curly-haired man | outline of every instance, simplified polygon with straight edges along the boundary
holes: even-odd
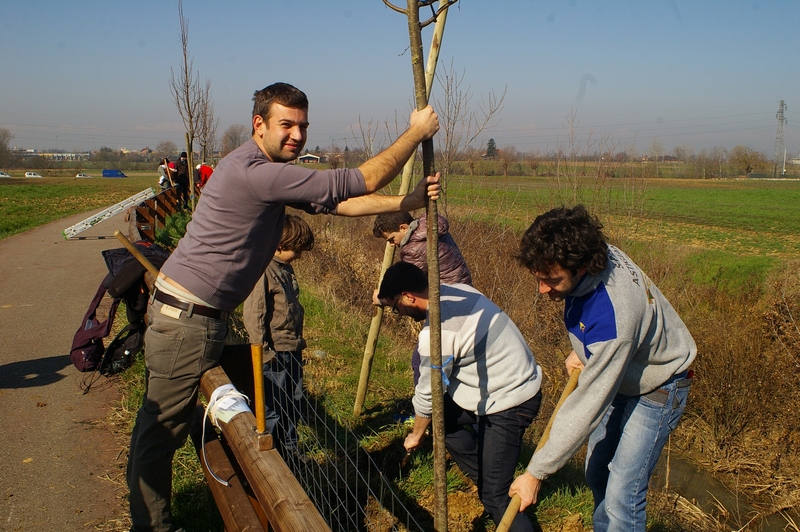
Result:
[[[646,496],[648,483],[668,436],[676,427],[685,408],[692,375],[689,367],[697,353],[696,344],[681,319],[660,291],[631,259],[617,248],[607,243],[600,221],[579,204],[573,208],[557,208],[538,216],[522,238],[518,260],[536,277],[539,292],[554,301],[564,301],[564,320],[573,349],[566,361],[567,370],[582,369],[576,390],[564,402],[553,423],[548,441],[532,458],[525,472],[514,481],[508,493],[522,498],[521,509],[536,502],[541,482],[562,467],[588,438],[585,474],[595,500],[593,523],[594,531],[644,531],[646,522]]]

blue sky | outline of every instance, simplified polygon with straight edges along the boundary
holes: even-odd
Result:
[[[778,124],[776,114],[781,99],[787,103],[785,145],[791,155],[800,151],[800,30],[800,1],[539,0],[484,1],[462,0],[450,9],[438,70],[453,64],[473,93],[473,106],[491,91],[507,93],[495,125],[478,137],[480,144],[493,137],[498,147],[514,146],[520,151],[545,151],[567,146],[570,137],[567,116],[574,115],[576,145],[600,141],[619,150],[646,152],[655,140],[666,150],[685,145],[695,149],[748,145],[772,156]],[[2,0],[0,35],[0,125],[13,133],[12,145],[37,149],[84,150],[102,147],[153,148],[163,139],[183,143],[183,126],[169,92],[170,68],[179,68],[181,55],[177,0],[103,1]],[[332,1],[184,0],[184,11],[189,21],[189,48],[201,80],[210,79],[220,135],[230,124],[249,124],[252,92],[278,80],[292,83],[307,93],[311,103],[308,147],[358,144],[352,137],[358,121],[382,124],[407,119],[413,98],[406,18],[375,0]],[[426,56],[431,34],[430,27],[422,32]],[[440,86],[434,86],[433,100],[441,96]]]

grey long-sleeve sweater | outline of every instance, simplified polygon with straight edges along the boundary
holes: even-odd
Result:
[[[541,387],[541,370],[524,338],[509,317],[484,295],[467,284],[441,285],[440,300],[443,372],[450,381],[446,391],[460,407],[480,415],[493,414],[519,405],[536,395]],[[430,327],[427,322],[419,336],[419,350],[421,358],[420,375],[413,400],[416,416],[431,417]]]

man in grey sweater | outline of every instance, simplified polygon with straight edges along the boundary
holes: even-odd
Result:
[[[648,482],[669,434],[675,429],[685,408],[693,372],[689,368],[697,353],[695,342],[681,319],[660,291],[632,260],[617,248],[608,244],[599,221],[580,205],[572,209],[558,208],[538,216],[522,238],[519,261],[536,277],[540,293],[555,301],[565,301],[564,320],[573,349],[566,361],[568,372],[581,367],[577,388],[565,401],[556,415],[548,441],[532,458],[525,472],[513,482],[509,495],[520,495],[522,509],[537,501],[541,481],[561,468],[588,438],[585,474],[595,500],[593,527],[595,532],[615,531],[644,532],[646,523],[646,497]]]
[[[419,447],[431,422],[432,410],[431,378],[443,378],[445,387],[444,406],[445,441],[447,449],[461,470],[476,484],[481,501],[495,522],[499,523],[510,500],[508,494],[521,448],[523,435],[538,412],[541,400],[541,370],[524,338],[509,317],[485,296],[466,284],[440,285],[441,342],[442,366],[434,375],[430,355],[430,325],[427,321],[429,296],[427,274],[413,264],[398,261],[385,272],[378,294],[380,302],[400,315],[427,322],[419,335],[420,375],[413,399],[415,414],[413,429],[403,443],[408,452]],[[533,532],[532,522],[524,515],[518,514],[510,527],[512,532]]]
[[[184,237],[162,268],[148,308],[149,325],[145,336],[146,392],[132,432],[127,472],[132,531],[173,532],[178,530],[171,513],[172,456],[186,440],[197,399],[201,374],[218,362],[228,330],[227,315],[245,300],[273,257],[282,235],[286,205],[309,212],[356,216],[423,208],[426,196],[438,197],[438,178],[424,178],[411,194],[403,196],[373,194],[391,182],[422,141],[430,138],[438,131],[438,118],[431,107],[412,113],[409,127],[391,146],[356,169],[312,170],[288,163],[299,156],[306,142],[308,125],[308,99],[303,92],[286,83],[276,83],[254,93],[251,139],[221,160],[202,194]]]

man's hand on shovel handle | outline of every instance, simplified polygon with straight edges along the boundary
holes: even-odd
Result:
[[[519,511],[523,511],[528,506],[537,502],[538,496],[542,481],[536,478],[526,471],[515,479],[509,490],[509,496],[518,495],[521,502]]]

